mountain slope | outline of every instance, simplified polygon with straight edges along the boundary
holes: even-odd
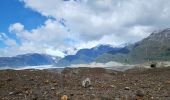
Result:
[[[106,63],[110,61],[122,62],[124,62],[122,63],[127,62],[128,55],[127,57],[127,54],[131,51],[127,48],[126,47],[122,48],[118,51],[117,52],[113,51],[107,52],[103,54],[98,56],[95,61],[95,62],[102,63]]]
[[[102,59],[102,62],[116,61],[126,63],[140,63],[148,61],[166,61],[170,60],[170,29],[165,29],[160,31],[154,32],[149,36],[141,41],[134,44],[126,47],[127,48],[129,49],[129,53],[125,54],[123,53],[115,54],[108,52],[100,56],[96,59],[97,62],[101,62]]]
[[[110,51],[115,51],[115,52],[120,50],[122,48],[114,48],[109,45],[100,45],[93,48],[89,49],[82,49],[78,51],[75,55],[69,55],[60,60],[56,65],[57,66],[68,66],[72,64],[85,64],[90,63],[94,61],[95,61],[95,60],[98,56]]]
[[[155,61],[166,60],[164,61],[170,60],[170,29],[166,29],[156,32],[154,32],[148,37],[144,39],[140,42],[137,43],[134,47],[130,53],[131,60],[134,61],[138,62],[139,60],[139,62],[148,61],[153,61],[157,60]]]
[[[14,57],[0,57],[0,67],[7,67],[5,66],[10,67],[16,67],[31,66],[44,65],[53,64],[61,58],[59,57],[54,57],[49,55],[43,54],[33,53],[28,54],[18,55]]]

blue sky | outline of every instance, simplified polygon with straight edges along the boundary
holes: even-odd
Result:
[[[123,45],[121,44],[133,43],[137,42],[150,35],[153,31],[168,28],[170,27],[170,0],[150,0],[148,3],[148,0],[83,0],[20,0],[1,0],[0,7],[0,56],[14,56],[19,54],[32,53],[44,53],[63,57],[68,54],[75,54],[77,50],[84,48],[90,48],[100,44],[109,44],[115,47]],[[64,53],[67,52],[67,54]]]
[[[8,36],[15,39],[18,43],[19,42],[18,38],[16,38],[15,34],[13,34],[8,31],[8,27],[12,24],[18,22],[22,23],[23,24],[24,24],[25,29],[32,29],[37,27],[38,26],[42,25],[47,18],[46,17],[41,15],[41,14],[34,11],[28,8],[26,8],[24,7],[24,3],[22,2],[17,1],[19,0],[1,0],[0,7],[0,13],[1,11],[0,18],[0,32],[2,32],[6,34]],[[8,46],[4,44],[3,41],[0,41],[0,48],[3,48]]]

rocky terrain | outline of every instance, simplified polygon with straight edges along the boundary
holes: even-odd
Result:
[[[0,100],[170,100],[170,67],[165,68],[148,68],[150,69],[142,68],[135,68],[121,72],[100,68],[76,68],[72,69],[70,68],[66,68],[63,70],[58,71],[57,69],[45,70],[35,70],[31,69],[25,70],[0,70]]]

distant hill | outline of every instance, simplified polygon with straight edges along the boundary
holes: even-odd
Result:
[[[123,48],[113,48],[112,46],[108,45],[100,45],[95,47],[94,47],[90,49],[81,49],[74,55],[69,55],[58,61],[59,62],[55,65],[58,66],[68,66],[72,64],[85,64],[90,63],[94,61],[95,61],[98,56],[110,51],[115,52],[117,52]]]
[[[136,43],[132,45],[130,45],[126,47],[129,51],[129,53],[119,53],[115,54],[110,52],[105,53],[96,58],[96,62],[103,62],[116,61],[126,63],[140,63],[148,61],[166,61],[170,60],[170,28],[162,30],[156,32],[156,31],[154,32],[149,36],[141,41]]]
[[[33,53],[29,53],[29,54],[18,55],[14,57],[0,57],[0,67],[16,67],[31,66],[46,65],[53,64],[59,60],[60,59],[61,59],[60,57],[56,57],[44,54]]]
[[[121,48],[119,51],[115,52],[116,51],[110,51],[98,56],[95,61],[95,62],[102,63],[106,63],[110,61],[122,62],[120,63],[124,62],[123,63],[127,62],[127,58],[128,54],[130,51],[130,49],[126,47],[123,47],[125,48]]]

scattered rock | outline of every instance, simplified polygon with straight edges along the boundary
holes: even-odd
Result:
[[[51,87],[51,90],[55,90],[55,88],[53,87]]]
[[[5,80],[8,82],[13,81],[11,80],[13,79],[9,78]]]
[[[31,100],[38,100],[38,97],[35,95],[34,94],[31,98]]]
[[[59,84],[55,83],[52,85],[56,86]]]
[[[72,94],[71,92],[70,96],[74,96],[73,92]]]
[[[28,81],[35,81],[33,80],[35,79],[32,78],[28,79]]]
[[[22,93],[22,91],[18,90],[10,92],[9,91],[9,95],[16,95]]]
[[[140,90],[136,91],[136,100],[142,100],[142,99],[144,96],[144,92]]]
[[[88,88],[91,90],[93,90],[93,87]]]
[[[89,78],[86,78],[86,79],[82,81],[82,86],[85,88],[87,88],[91,86],[91,82]]]
[[[68,96],[67,95],[63,95],[61,98],[61,100],[68,100]]]
[[[103,95],[102,97],[101,95],[101,100],[113,100],[113,98],[112,97],[107,95]]]
[[[13,95],[15,93],[13,92],[9,92],[9,95]]]
[[[130,87],[126,87],[123,89],[127,90],[130,90]]]
[[[167,81],[164,83],[170,84],[170,80],[168,81]]]
[[[151,63],[150,67],[152,68],[156,68],[157,67],[157,63]]]
[[[49,80],[45,80],[44,82],[45,84],[49,84]]]
[[[110,87],[115,88],[115,85],[110,85]]]
[[[158,68],[160,67],[152,69],[149,68],[145,70],[137,70],[130,72],[121,72],[116,75],[111,75],[110,72],[98,70],[97,75],[95,69],[86,69],[86,70],[79,68],[79,71],[77,75],[73,74],[67,74],[63,78],[64,74],[56,72],[52,72],[47,70],[31,71],[25,70],[9,71],[11,72],[0,70],[0,99],[5,100],[49,100],[47,99],[54,100],[110,100],[164,100],[168,99],[169,95],[170,75],[170,68]],[[35,79],[32,81],[27,81],[30,79]],[[8,78],[13,80],[7,81]],[[24,78],[23,75],[28,75]]]

